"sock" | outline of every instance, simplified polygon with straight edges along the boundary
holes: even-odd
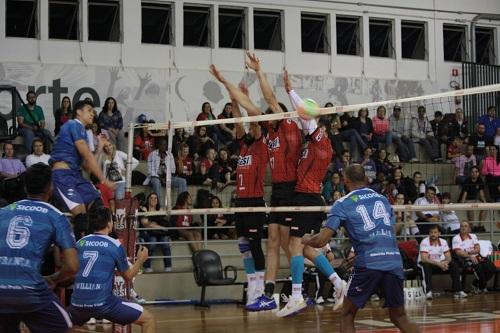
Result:
[[[290,261],[292,280],[292,284],[299,284],[301,285],[303,280],[304,264],[304,257],[301,255],[297,256],[293,256]]]
[[[251,274],[247,274],[247,279],[248,285],[247,292],[248,300],[251,301],[253,301],[249,298],[253,298],[255,293],[256,287],[256,283],[257,279],[255,273]]]
[[[301,299],[303,298],[302,293],[302,283],[297,284],[293,283],[292,286],[292,293],[291,298],[294,299]]]
[[[321,254],[314,258],[314,263],[315,265],[320,271],[324,276],[328,277],[335,272],[333,268],[326,257],[326,256],[325,256]]]
[[[265,287],[264,291],[266,296],[271,298],[273,296],[275,287],[275,281],[265,281]]]
[[[247,274],[247,277],[250,274],[255,274],[255,263],[253,257],[245,257],[244,259],[243,257],[243,262],[246,274]]]
[[[264,278],[265,272],[263,271],[257,271],[256,274],[256,294],[261,295],[264,293]]]
[[[342,280],[339,275],[335,272],[328,277],[330,281],[331,281],[334,286],[334,287],[336,290],[342,287]]]

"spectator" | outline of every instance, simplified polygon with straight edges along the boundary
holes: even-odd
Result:
[[[433,133],[432,128],[427,118],[426,113],[426,108],[423,106],[418,106],[418,116],[412,119],[411,130],[411,136],[413,140],[423,146],[428,156],[435,162],[442,161],[440,157],[439,145]]]
[[[467,297],[467,294],[461,290],[460,279],[460,269],[456,263],[452,259],[449,247],[446,241],[438,236],[440,236],[439,226],[435,225],[431,225],[429,228],[429,236],[423,239],[420,245],[418,261],[418,265],[422,272],[425,293],[427,299],[433,299],[432,286],[432,274],[439,272],[449,272],[452,280],[452,289],[454,293],[454,298],[463,298]]]
[[[498,202],[500,198],[500,192],[499,188],[500,184],[500,162],[497,154],[497,150],[496,146],[488,146],[489,156],[484,159],[482,166],[481,175],[485,177],[486,183],[488,184],[488,188],[490,197],[494,202]]]
[[[351,158],[351,153],[347,150],[343,150],[341,158],[339,158],[335,159],[335,165],[334,170],[339,172],[343,177],[344,175],[344,170],[352,163]]]
[[[373,136],[373,129],[372,120],[368,116],[368,108],[363,108],[358,111],[358,116],[354,123],[354,127],[359,134],[366,145],[372,145],[373,141],[372,142]],[[366,147],[365,149],[362,151],[366,151]]]
[[[420,231],[420,234],[424,235],[429,233],[430,227],[435,223],[440,221],[440,211],[414,211],[414,220],[418,223],[418,227]],[[417,199],[414,203],[416,205],[430,205],[435,204],[436,189],[432,186],[428,186],[425,192],[425,196]]]
[[[411,125],[411,120],[406,117],[401,117],[401,107],[397,105],[393,107],[393,113],[389,119],[391,126],[392,137],[392,141],[396,144],[396,150],[401,161],[404,162],[418,162],[416,155],[415,146],[413,140],[411,140],[411,133],[410,129]]]
[[[333,196],[335,192],[339,192],[342,196],[346,194],[345,187],[343,181],[339,172],[335,171],[334,171],[329,178],[327,178],[323,185],[322,190],[322,195],[325,199],[327,203],[328,204],[332,204],[334,201]]]
[[[54,135],[58,135],[61,126],[69,120],[73,118],[71,106],[71,102],[70,97],[66,96],[62,99],[61,103],[61,107],[56,110],[54,114],[55,126]]]
[[[448,144],[448,128],[447,124],[444,120],[443,113],[440,111],[435,111],[434,115],[434,119],[430,122],[433,132],[434,136],[438,141],[441,144]]]
[[[364,150],[367,145],[366,144],[358,132],[355,128],[356,118],[352,117],[353,112],[345,112],[340,118],[340,138],[345,142],[349,142],[349,150],[353,155],[358,151],[358,156],[361,156],[361,152]]]
[[[144,114],[141,114],[138,118],[137,122],[144,127],[139,128],[136,135],[134,137],[134,158],[141,160],[147,160],[149,155],[155,148],[155,139],[158,137],[167,136],[167,130],[151,130],[147,124],[151,124],[155,123],[154,120],[148,120]]]
[[[344,150],[343,141],[342,136],[340,130],[340,122],[338,116],[334,114],[332,117],[328,133],[334,154],[334,156],[338,156],[341,155]],[[356,149],[355,145],[352,149]]]
[[[232,183],[236,178],[236,167],[237,161],[230,158],[228,150],[225,148],[220,148],[219,153],[218,162],[217,162],[219,169],[219,177],[220,181],[226,182],[226,185]]]
[[[410,235],[414,236],[419,234],[419,230],[416,224],[411,218],[411,213],[404,211],[396,211],[395,214],[396,223],[395,226],[396,233],[399,237],[399,235]],[[395,205],[405,205],[409,202],[406,202],[405,195],[402,193],[398,193],[396,196],[396,200]]]
[[[214,141],[215,147],[219,147],[219,146],[224,140],[223,136],[220,129],[218,125],[206,126],[207,131],[207,135]],[[209,102],[204,102],[202,105],[202,109],[201,113],[197,116],[196,120],[198,121],[209,120],[213,120],[217,119],[212,112],[212,108]]]
[[[491,138],[495,136],[497,127],[500,127],[500,121],[497,117],[496,112],[496,107],[494,106],[489,106],[487,109],[487,114],[482,115],[478,120],[478,123],[481,124],[485,125],[485,135]]]
[[[460,196],[460,202],[465,203],[473,203],[480,202],[485,203],[486,199],[484,191],[485,186],[483,181],[480,176],[479,169],[477,166],[472,166],[470,176],[466,178],[462,185],[462,190]],[[476,221],[474,211],[467,211],[467,219],[470,221]],[[486,219],[486,211],[479,211],[479,224]]]
[[[37,96],[34,91],[28,91],[26,96],[27,100],[27,104],[23,104],[17,111],[17,118],[19,129],[19,133],[24,137],[24,144],[26,152],[31,152],[32,142],[35,137],[39,137],[43,140],[45,148],[49,151],[50,145],[53,140],[50,132],[45,127],[45,120],[43,110],[40,106],[36,105]]]
[[[453,237],[452,242],[453,258],[457,265],[463,269],[470,267],[474,270],[476,278],[473,282],[473,289],[474,293],[478,294],[482,292],[487,294],[487,283],[494,273],[490,263],[487,258],[482,257],[480,254],[480,245],[477,236],[471,233],[470,226],[467,221],[463,221],[460,225],[459,234]]]
[[[175,221],[175,225],[179,228],[183,228],[178,230],[180,236],[189,242],[189,246],[193,252],[201,249],[202,247],[201,243],[202,239],[201,232],[197,229],[190,229],[193,225],[193,215],[172,215],[173,220]],[[185,209],[189,208],[192,204],[192,200],[189,192],[185,191],[178,195],[174,209]]]
[[[90,127],[86,130],[88,141],[89,148],[92,153],[97,157],[102,151],[102,147],[105,141],[109,141],[109,135],[107,130],[101,129],[97,121],[97,116],[94,116],[94,120]]]
[[[175,128],[174,132],[172,148],[172,152],[176,157],[178,154],[178,149],[182,143],[186,143],[189,136],[187,132],[182,128]]]
[[[413,179],[408,178],[410,177],[405,178],[404,182],[405,192],[407,195],[407,199],[413,202],[420,196],[420,188],[422,184],[425,184],[423,180],[422,179],[422,174],[418,171],[417,171],[413,173]]]
[[[220,124],[219,126],[220,134],[221,132],[222,141],[226,146],[231,153],[232,154],[236,153],[238,149],[238,145],[236,139],[236,133],[234,124]],[[229,119],[233,118],[232,111],[232,103],[229,102],[224,105],[224,109],[222,111],[218,116],[217,119]]]
[[[451,210],[442,210],[440,213],[441,220],[445,223],[443,228],[446,234],[457,234],[460,229],[460,221],[455,211]],[[451,196],[449,192],[444,192],[441,199],[443,204],[451,204]]]
[[[12,143],[6,142],[3,147],[3,158],[0,159],[0,178],[10,178],[15,177],[26,171],[24,164],[19,159],[14,157],[14,147]]]
[[[409,181],[405,177],[402,170],[402,167],[398,166],[399,167],[394,168],[391,181],[394,185],[395,189],[398,193],[402,193],[407,201],[408,195],[407,191],[406,193],[405,182]]]
[[[179,193],[187,191],[187,184],[185,179],[175,176],[176,170],[175,161],[171,153],[167,151],[167,140],[164,138],[159,138],[157,145],[158,148],[151,153],[148,157],[148,174],[146,179],[142,185],[150,185],[155,193],[160,193],[161,202],[164,202],[164,198],[161,194],[161,187],[166,186],[167,166],[167,162],[172,176],[171,180],[172,182],[172,187],[177,189]]]
[[[474,146],[468,145],[464,154],[462,154],[457,158],[455,160],[455,179],[457,185],[462,185],[467,177],[469,177],[471,173],[472,167],[477,165],[476,158],[473,153],[474,149]]]
[[[385,149],[389,149],[390,145],[392,142],[392,138],[391,125],[389,119],[386,118],[386,108],[382,105],[378,107],[376,113],[378,114],[372,119],[373,131],[373,141],[379,150],[380,148],[380,143],[385,143]]]
[[[211,239],[217,239],[226,240],[230,238],[229,233],[230,235],[230,229],[220,228],[214,228],[217,227],[224,227],[228,225],[229,221],[227,217],[223,214],[208,214],[207,217],[207,223],[208,227],[213,227],[208,230],[208,234]],[[213,196],[211,199],[211,208],[222,208],[222,203],[219,197]]]
[[[221,188],[224,184],[219,181],[218,167],[216,164],[216,152],[214,148],[207,149],[205,157],[200,161],[199,166],[199,174],[201,177],[201,184],[205,185],[209,185],[213,188]]]
[[[163,256],[164,266],[164,271],[169,273],[172,269],[171,250],[170,242],[172,242],[167,230],[161,230],[169,226],[168,222],[165,218],[165,216],[159,215],[151,215],[149,216],[142,216],[140,219],[141,227],[144,228],[156,229],[154,230],[141,230],[140,235],[145,242],[150,243],[146,245],[150,255],[154,255],[154,252],[157,247],[160,247]],[[140,212],[152,212],[160,210],[160,204],[156,193],[152,192],[147,196],[145,205],[140,208]],[[151,266],[151,259],[148,258],[144,263],[145,272],[153,272],[153,268]]]
[[[191,185],[195,184],[199,184],[199,181],[194,173],[195,167],[193,159],[189,155],[189,146],[185,143],[181,143],[181,144],[178,150],[178,154],[175,159],[176,167],[176,176],[186,179],[187,184]]]
[[[461,154],[462,140],[460,137],[455,137],[452,142],[448,145],[447,152],[447,160],[451,162],[455,163]]]
[[[207,134],[207,126],[197,126],[195,130],[194,134],[189,137],[186,142],[189,146],[190,156],[196,161],[197,159],[206,155],[206,150],[210,148],[214,148],[215,150],[216,145],[214,140],[210,138]]]
[[[39,162],[44,164],[49,165],[49,163],[50,155],[44,153],[44,148],[43,141],[39,138],[35,137],[32,142],[32,153],[27,156],[25,162],[27,168]]]
[[[359,162],[363,167],[365,171],[365,174],[368,179],[368,183],[371,184],[376,178],[377,174],[377,170],[376,165],[372,158],[372,148],[368,147],[366,147],[364,151],[363,156],[360,160]]]
[[[103,150],[99,160],[103,175],[110,181],[116,183],[115,196],[115,200],[121,200],[125,198],[126,182],[126,173],[128,157],[126,153],[116,149],[115,145],[108,141],[106,141],[103,146]],[[131,165],[128,166],[133,170],[138,166],[138,160],[132,157]]]
[[[448,131],[450,139],[452,139],[455,137],[459,137],[463,140],[465,141],[468,136],[468,125],[466,120],[465,119],[463,110],[461,108],[457,108],[455,112],[455,119],[451,120],[448,125],[449,131]]]
[[[469,144],[474,147],[474,154],[476,157],[477,164],[480,165],[486,154],[486,147],[493,145],[493,138],[486,135],[485,132],[486,128],[484,124],[479,123],[476,127],[476,133],[470,136],[469,140]]]
[[[121,112],[118,110],[116,100],[112,97],[108,97],[105,101],[104,105],[100,114],[99,113],[98,121],[100,128],[108,131],[109,139],[117,148],[119,150],[125,150],[125,140],[123,130],[123,120]]]
[[[494,138],[494,145],[498,148],[496,149],[500,149],[500,128],[499,126],[496,130],[496,134]]]
[[[388,176],[393,174],[394,166],[394,164],[389,161],[389,154],[388,154],[386,149],[379,149],[376,153],[375,163],[377,172],[382,172],[386,175]]]

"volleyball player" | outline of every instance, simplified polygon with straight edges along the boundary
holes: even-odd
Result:
[[[302,139],[299,127],[294,119],[282,119],[277,121],[265,122],[267,133],[266,137],[269,154],[269,164],[271,172],[272,185],[271,206],[290,206],[297,178],[297,166],[300,154]],[[288,256],[288,238],[290,218],[288,213],[271,213],[268,223],[268,235],[264,294],[259,297],[254,303],[247,306],[248,310],[253,311],[270,310],[275,309],[277,305],[273,297],[276,277],[279,269],[280,259],[280,245]],[[287,112],[286,106],[278,102],[272,89],[268,82],[265,73],[261,70],[260,60],[253,54],[247,52],[247,66],[256,72],[263,95],[269,107],[266,113],[280,113]],[[256,107],[249,109],[248,115],[252,116],[262,114]]]
[[[320,247],[329,242],[335,231],[341,226],[345,227],[357,255],[354,262],[354,267],[346,297],[341,312],[341,333],[355,332],[354,320],[359,308],[363,308],[373,292],[381,288],[385,302],[384,307],[389,308],[389,315],[392,322],[404,333],[411,333],[420,332],[419,327],[410,321],[405,311],[403,286],[404,276],[402,262],[395,235],[395,218],[392,208],[386,198],[367,187],[366,177],[362,166],[357,163],[346,168],[345,173],[345,185],[351,192],[334,203],[328,215],[326,227],[322,229],[320,233],[313,236],[307,234],[302,237],[302,243],[308,246]]]
[[[280,317],[289,316],[306,308],[307,304],[302,295],[302,287],[304,267],[304,256],[313,261],[315,265],[332,283],[337,293],[336,309],[341,305],[345,283],[334,270],[325,256],[310,246],[302,244],[301,239],[304,234],[315,232],[319,232],[325,214],[321,212],[299,212],[293,214],[290,226],[289,242],[288,246],[291,257],[290,261],[292,280],[292,294],[287,304],[276,315]],[[299,118],[303,131],[306,136],[306,144],[301,154],[297,169],[297,179],[293,201],[293,206],[324,206],[325,202],[321,195],[321,184],[332,158],[333,152],[330,141],[324,129],[318,126],[315,119],[306,120]],[[303,102],[292,88],[287,72],[285,71],[284,75],[285,87],[295,110]]]
[[[265,206],[264,197],[264,178],[268,161],[268,156],[266,140],[263,136],[260,122],[251,122],[249,126],[249,134],[246,133],[242,123],[236,123],[236,137],[240,145],[240,154],[236,171],[236,207],[254,207]],[[247,298],[247,305],[252,304],[264,292],[264,282],[265,260],[261,245],[263,226],[265,219],[265,213],[242,213],[236,214],[236,228],[239,250],[243,257],[243,262],[248,281]],[[249,112],[253,105],[244,93],[226,80],[214,65],[210,65],[210,73],[227,88],[232,99],[233,113],[234,117],[241,117],[239,102]]]
[[[78,255],[81,265],[74,284],[74,291],[71,298],[71,305],[69,310],[74,324],[80,326],[86,323],[90,318],[105,319],[122,325],[135,324],[142,326],[142,333],[155,333],[155,318],[151,313],[138,304],[129,302],[113,295],[112,290],[113,277],[116,269],[125,279],[130,281],[136,276],[143,264],[148,258],[148,250],[144,247],[140,247],[137,254],[137,261],[129,267],[125,250],[119,241],[108,236],[113,229],[110,209],[103,207],[99,207],[89,211],[89,217],[93,233],[84,237],[77,242]]]
[[[92,124],[94,119],[93,104],[90,100],[86,100],[77,102],[74,107],[74,119],[68,121],[62,126],[54,144],[49,162],[52,167],[53,173],[52,178],[56,197],[63,201],[72,214],[75,235],[78,239],[88,232],[88,226],[87,209],[94,203],[102,205],[100,198],[100,194],[92,184],[82,176],[82,167],[97,178],[102,185],[114,189],[115,184],[107,180],[104,176],[88,146],[88,139],[86,131],[86,127]]]
[[[31,332],[52,332],[57,333],[67,332],[72,326],[68,313],[50,288],[65,280],[72,278],[78,269],[78,259],[70,223],[64,215],[54,207],[47,203],[52,195],[51,172],[50,167],[41,163],[37,163],[26,170],[25,177],[27,199],[18,201],[0,210],[0,332],[19,332],[19,322],[24,322]],[[46,252],[53,242],[61,249],[63,257],[61,269],[52,275],[44,277],[40,274],[40,268]]]

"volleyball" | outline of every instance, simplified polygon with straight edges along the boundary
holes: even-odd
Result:
[[[303,102],[297,109],[298,115],[303,119],[308,120],[317,116],[318,116],[319,112],[319,106],[313,99],[307,98],[303,100]]]

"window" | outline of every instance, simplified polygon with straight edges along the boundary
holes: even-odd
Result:
[[[88,8],[89,40],[98,41],[103,41],[120,42],[120,5],[118,1],[106,1],[88,0]]]
[[[393,42],[392,21],[388,20],[378,19],[370,19],[369,24],[369,30],[370,56],[381,57],[393,57]]]
[[[169,3],[154,3],[142,2],[142,37],[141,39],[142,43],[161,44],[172,44],[172,5]]]
[[[494,42],[495,41],[494,34],[494,28],[479,27],[475,27],[475,37],[476,63],[492,65],[496,64],[496,58]]]
[[[49,38],[56,39],[61,39],[74,40],[78,39],[78,28],[79,20],[78,16],[79,10],[79,5],[77,0],[49,0]]]
[[[270,50],[283,51],[282,32],[281,22],[282,14],[280,11],[254,10],[254,45],[255,49]]]
[[[228,8],[219,7],[219,47],[228,48],[234,48],[241,49],[246,47],[245,40],[246,17],[244,9]]]
[[[36,38],[38,30],[37,9],[37,0],[6,0],[6,37]]]
[[[184,46],[198,46],[207,47],[211,46],[211,7],[190,6],[184,5]]]
[[[443,38],[444,60],[446,61],[461,62],[466,60],[466,27],[461,25],[451,25],[443,24]]]
[[[330,51],[328,36],[328,15],[324,14],[301,13],[301,28],[302,48],[302,52],[325,53],[329,53]]]
[[[407,59],[414,59],[425,60],[427,51],[426,47],[425,22],[401,21],[401,36],[402,58]]]
[[[352,55],[361,55],[362,46],[361,48],[360,17],[351,17],[337,16],[336,21],[337,50],[337,54]]]

